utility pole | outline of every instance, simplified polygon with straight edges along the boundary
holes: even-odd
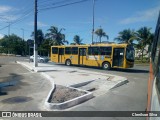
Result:
[[[8,29],[8,36],[10,36],[10,24],[9,22]]]
[[[10,22],[8,22],[9,26],[8,24],[8,38],[10,35]],[[8,57],[9,55],[9,47],[8,49]]]
[[[93,0],[93,19],[92,17],[93,22],[92,35],[92,43],[93,45],[94,35],[94,17],[95,5],[95,0]]]
[[[35,9],[34,13],[35,11],[34,16],[34,67],[38,67],[37,54],[38,53],[37,48],[37,0],[35,0]]]
[[[25,29],[21,28],[22,32],[22,39],[24,42],[24,30]]]
[[[24,30],[25,29],[21,28],[22,32],[22,41],[24,46],[25,46],[24,41]],[[25,55],[25,47],[22,52],[22,55]]]

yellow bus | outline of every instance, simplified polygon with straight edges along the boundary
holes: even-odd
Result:
[[[93,45],[76,45],[58,46],[52,46],[51,49],[51,61],[57,63],[63,63],[69,66],[70,65],[76,65],[89,66],[93,66],[102,67],[103,69],[118,68],[130,68],[134,66],[134,49],[132,45],[124,44],[95,44]]]

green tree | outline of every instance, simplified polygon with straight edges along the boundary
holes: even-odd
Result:
[[[65,39],[65,34],[61,33],[64,29],[65,28],[61,28],[60,30],[56,27],[55,26],[51,26],[50,29],[48,29],[49,32],[45,35],[47,39],[48,39],[52,40],[51,44],[54,45],[64,45],[64,43],[67,43],[68,45],[68,41],[66,40]]]
[[[146,46],[147,45],[151,45],[153,40],[154,35],[150,32],[151,28],[145,27],[143,27],[141,28],[135,32],[135,36],[137,41],[138,41],[138,46],[137,44],[138,48],[140,48],[142,55],[141,61],[143,62],[144,51]]]
[[[6,35],[0,40],[0,44],[3,49],[4,50],[0,52],[10,53],[11,55],[11,53],[14,54],[18,54],[23,55],[25,48],[25,42],[23,41],[22,40],[20,37],[14,34],[8,36]]]
[[[40,51],[40,55],[42,55],[42,54],[46,56],[48,53],[48,57],[49,57],[51,46],[51,40],[47,39],[40,45],[41,46],[37,49]]]
[[[80,45],[82,41],[82,38],[81,40],[79,35],[75,35],[73,39],[74,43]]]
[[[105,32],[104,32],[102,28],[100,28],[96,30],[95,33],[99,38],[100,43],[101,43],[101,39],[102,37],[106,37],[108,41],[109,37]]]
[[[38,47],[42,44],[44,40],[45,40],[43,31],[40,29],[38,29],[37,32],[37,41]],[[34,37],[34,32],[32,32],[31,37],[35,38]]]
[[[117,36],[114,40],[124,43],[128,43],[128,44],[132,43],[135,38],[134,31],[129,29],[126,29],[120,32],[119,33],[118,38]]]

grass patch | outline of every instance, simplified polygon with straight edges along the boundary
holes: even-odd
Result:
[[[150,62],[148,58],[144,58],[143,61],[140,59],[135,59],[135,63],[134,61],[135,64],[145,65],[149,65]]]

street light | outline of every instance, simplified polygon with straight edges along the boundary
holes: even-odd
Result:
[[[95,4],[95,0],[93,0],[93,17],[92,20],[93,24],[92,28],[93,26],[92,31],[92,43],[93,45],[94,35],[94,16]]]

